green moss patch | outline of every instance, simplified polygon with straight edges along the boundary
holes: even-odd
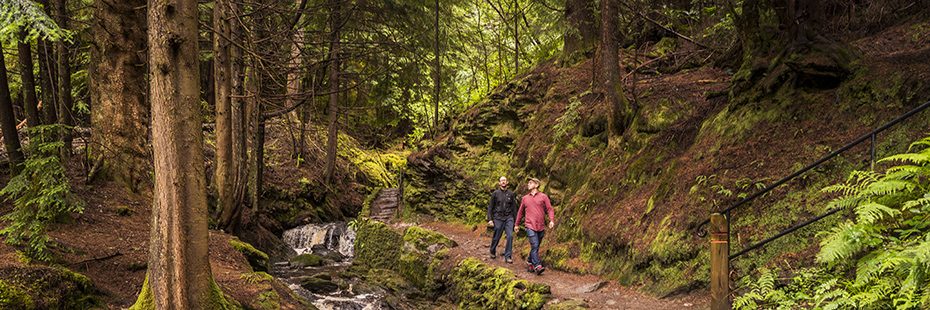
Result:
[[[360,222],[357,228],[355,244],[355,253],[353,264],[369,268],[391,269],[396,268],[400,257],[403,240],[402,236],[383,223],[374,221]]]
[[[268,271],[269,257],[267,254],[255,248],[250,244],[242,241],[237,238],[233,238],[228,242],[232,247],[244,255],[247,259],[249,263],[255,271]]]
[[[540,284],[518,279],[509,269],[488,266],[482,263],[478,259],[468,258],[459,263],[453,270],[451,277],[452,290],[454,297],[458,302],[459,307],[470,309],[476,308],[493,309],[541,309],[551,296],[550,288],[546,285]]]
[[[308,253],[304,254],[298,255],[290,259],[291,264],[300,267],[318,267],[323,265],[323,260],[320,256],[313,254]]]
[[[443,235],[434,231],[417,226],[411,226],[406,229],[403,239],[406,243],[410,244],[418,250],[425,251],[431,247],[442,246],[440,247],[451,248],[457,246],[457,245],[454,241]]]
[[[89,278],[83,275],[62,267],[34,266],[26,267],[11,267],[0,269],[0,309],[86,309],[100,306],[99,294]]]

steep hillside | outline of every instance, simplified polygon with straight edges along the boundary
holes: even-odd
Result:
[[[651,292],[663,295],[699,287],[707,280],[706,240],[699,237],[697,225],[710,214],[765,186],[930,98],[927,82],[929,48],[923,21],[905,23],[851,43],[854,60],[849,73],[838,85],[783,83],[765,93],[757,90],[729,93],[731,73],[707,65],[668,74],[629,74],[625,76],[626,95],[643,106],[635,131],[627,133],[619,144],[607,146],[605,108],[602,96],[590,91],[591,60],[563,68],[550,61],[502,87],[457,119],[451,130],[408,158],[411,181],[406,189],[409,216],[425,215],[474,223],[482,222],[487,194],[500,174],[522,182],[529,175],[543,179],[543,191],[551,193],[557,210],[556,245],[549,246],[546,255],[555,268],[608,275],[629,284],[642,284]],[[855,169],[869,169],[867,144],[733,214],[734,249],[759,240],[796,222],[822,212],[825,198],[818,189]],[[760,264],[782,264],[810,260],[812,229],[791,236],[735,263],[742,272]],[[907,142],[930,129],[926,112],[878,137],[877,156],[905,149]],[[649,58],[640,63],[628,62],[625,72],[647,62]]]

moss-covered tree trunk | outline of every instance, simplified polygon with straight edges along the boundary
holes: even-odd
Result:
[[[103,162],[102,171],[105,176],[118,182],[135,192],[147,187],[150,183],[148,173],[149,152],[147,135],[149,116],[149,107],[145,97],[145,63],[143,53],[146,47],[146,34],[142,26],[145,22],[145,0],[126,0],[122,1],[98,0],[94,7],[93,30],[95,44],[91,45],[92,60],[90,67],[91,124],[94,135],[90,146]]]
[[[16,127],[16,121],[13,112],[13,108],[9,86],[5,61],[3,56],[3,47],[0,43],[0,129],[3,133],[4,146],[10,161],[11,170],[15,172],[19,170],[20,165],[24,160],[24,156],[21,150],[21,146]]]
[[[224,309],[226,303],[212,276],[209,260],[209,238],[207,224],[207,206],[200,111],[200,96],[198,46],[198,13],[196,0],[149,0],[148,5],[148,32],[150,88],[152,108],[152,130],[155,170],[155,191],[150,234],[148,272],[146,282],[134,308],[139,309]]]
[[[38,110],[38,102],[36,93],[34,71],[31,48],[31,44],[27,38],[27,33],[25,29],[21,29],[18,44],[18,57],[20,69],[21,82],[23,93],[23,103],[26,114],[27,124],[30,127],[35,127],[41,124],[41,121]]]
[[[620,78],[620,67],[617,41],[615,37],[617,33],[617,3],[613,0],[601,0],[601,32],[599,57],[601,61],[601,90],[605,95],[609,110],[608,121],[608,130],[611,136],[621,136],[627,130],[634,120],[636,109],[626,98],[623,94]]]

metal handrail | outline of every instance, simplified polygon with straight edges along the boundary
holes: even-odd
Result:
[[[930,100],[903,114],[866,134],[859,137],[851,142],[819,159],[813,163],[783,178],[755,193],[741,200],[735,204],[720,211],[719,213],[724,214],[729,222],[730,212],[731,211],[771,191],[775,188],[821,165],[827,161],[841,154],[868,139],[871,141],[870,157],[872,165],[874,165],[875,157],[875,147],[876,135],[922,111],[930,107]],[[795,225],[761,241],[746,247],[734,254],[729,255],[728,259],[732,260],[751,251],[755,250],[764,246],[769,243],[787,235],[799,229],[815,223],[831,215],[838,213],[843,208],[834,208],[818,216],[801,223]],[[699,228],[709,223],[711,219],[707,219],[698,225]]]

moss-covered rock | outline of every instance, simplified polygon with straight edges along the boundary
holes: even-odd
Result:
[[[339,285],[333,282],[332,280],[325,277],[312,276],[310,277],[305,277],[300,280],[300,285],[304,288],[312,292],[320,294],[325,294],[334,292],[339,289]]]
[[[295,266],[300,267],[318,267],[323,265],[323,260],[320,256],[309,253],[298,255],[290,259],[290,263]]]
[[[459,263],[452,271],[451,280],[453,297],[458,301],[459,307],[464,308],[507,309],[541,309],[550,297],[551,293],[550,288],[546,285],[518,279],[509,269],[489,266],[474,258],[468,258]]]
[[[444,235],[428,229],[417,226],[411,226],[406,229],[403,238],[404,242],[408,243],[418,250],[424,251],[428,251],[432,248],[440,247],[449,248],[457,246],[455,242]]]
[[[247,259],[249,263],[255,271],[268,271],[269,257],[267,254],[257,249],[250,244],[242,241],[237,238],[233,238],[228,242],[232,247],[244,255]]]
[[[83,275],[62,267],[34,266],[26,267],[9,267],[0,269],[0,309],[86,309],[100,306],[99,294],[89,278]]]
[[[383,223],[372,221],[362,221],[357,226],[355,245],[355,253],[353,264],[369,268],[392,269],[397,268],[403,245],[403,240],[402,236]]]

